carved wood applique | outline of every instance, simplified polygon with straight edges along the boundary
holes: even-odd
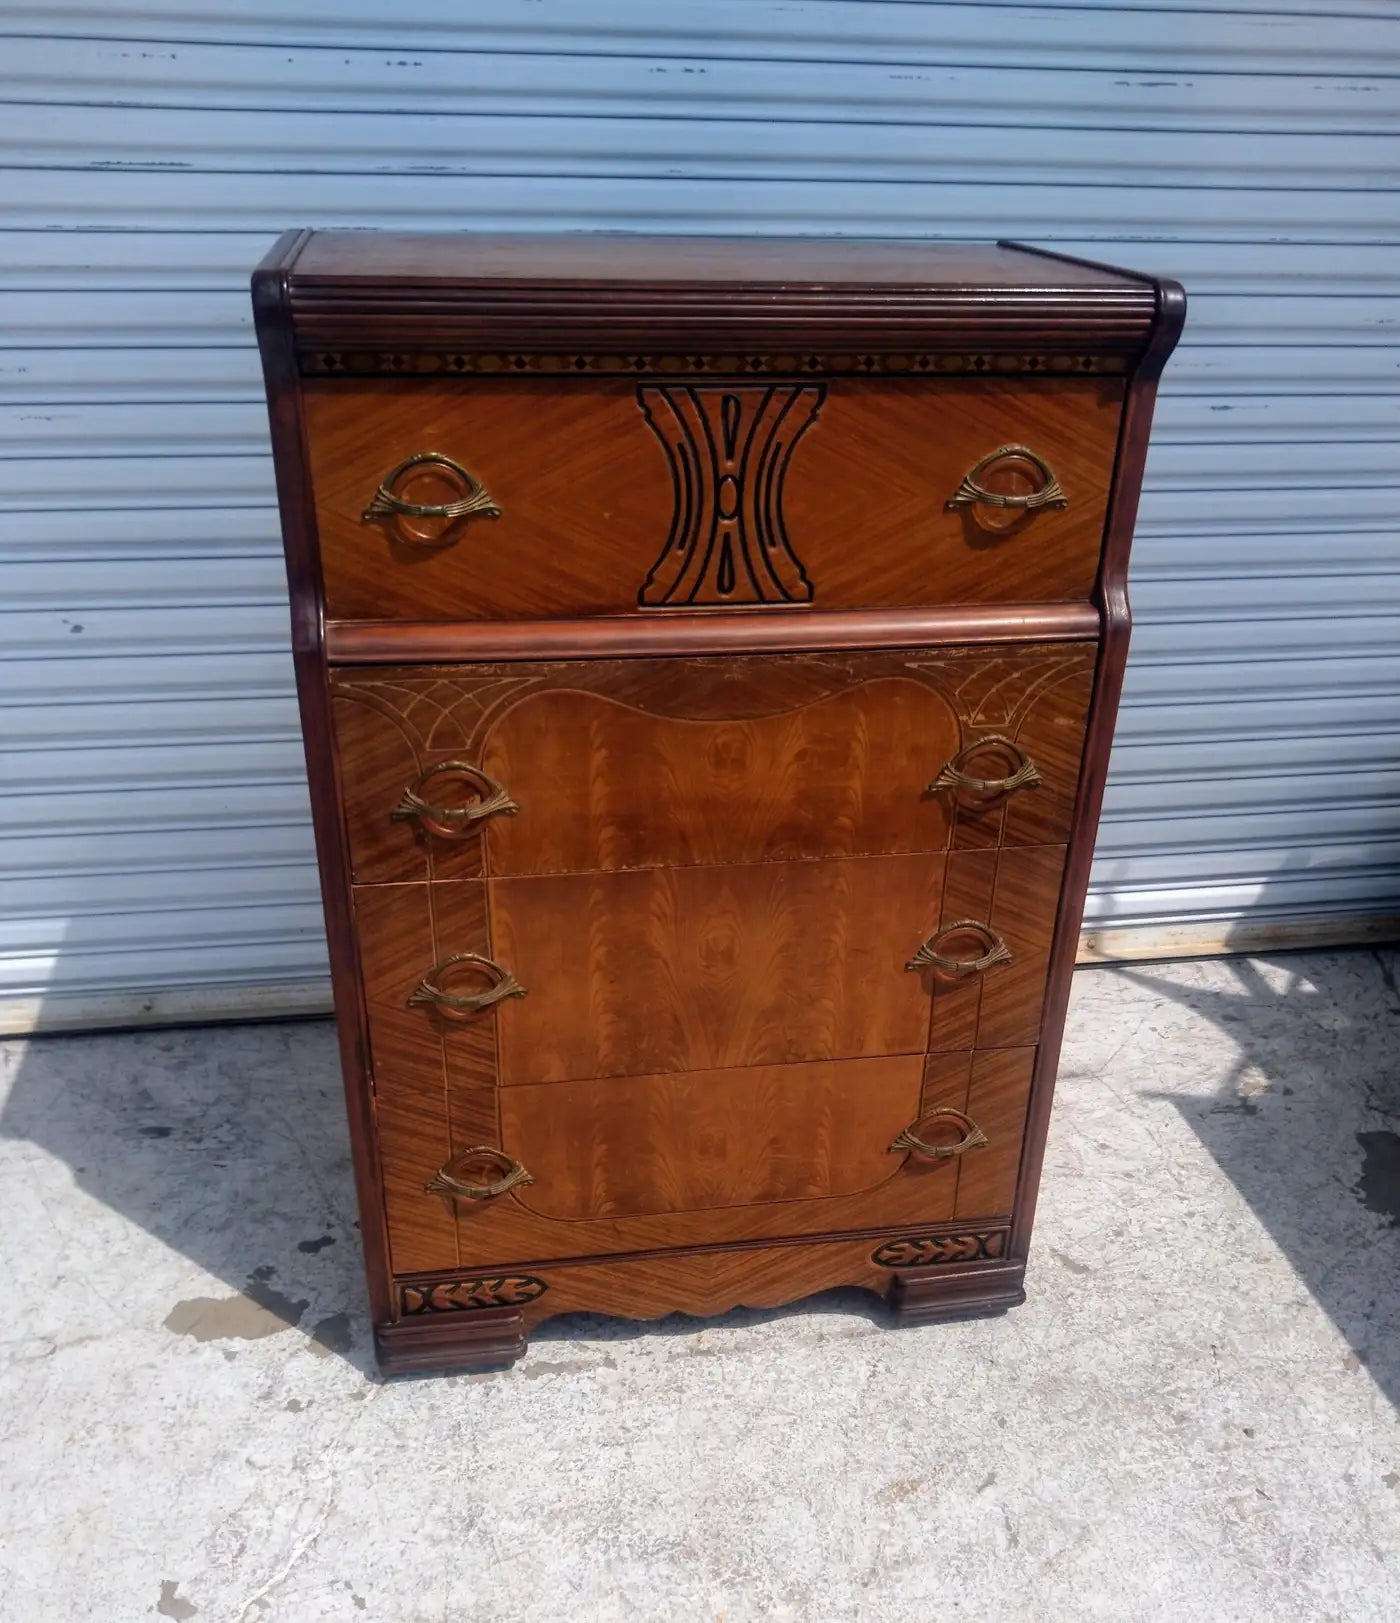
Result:
[[[880,1266],[898,1268],[981,1261],[1000,1260],[1005,1252],[1008,1235],[1004,1228],[990,1231],[910,1237],[886,1242],[872,1253],[872,1261]]]
[[[548,1287],[544,1281],[530,1275],[499,1275],[493,1276],[404,1285],[401,1292],[402,1311],[406,1315],[463,1311],[525,1304],[543,1295]]]
[[[798,440],[817,417],[826,391],[823,384],[757,386],[669,384],[639,387],[638,402],[669,457],[675,502],[671,532],[638,597],[643,607],[681,607],[697,605],[804,604],[812,601],[815,590],[785,533],[782,508],[783,483],[787,465]]]

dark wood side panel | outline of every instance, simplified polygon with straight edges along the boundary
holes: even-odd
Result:
[[[361,1230],[371,1311],[377,1321],[387,1318],[392,1310],[387,1232],[360,986],[357,942],[351,914],[349,860],[340,811],[328,681],[322,636],[324,612],[315,513],[307,467],[307,438],[289,307],[289,277],[311,233],[286,232],[252,275],[252,299],[264,374],[289,588],[292,648],[306,757]]]
[[[1139,277],[1154,293],[1156,314],[1150,342],[1131,379],[1119,436],[1103,558],[1096,594],[1104,628],[1094,686],[1072,836],[1051,947],[1051,965],[1028,1115],[1012,1240],[1013,1255],[1024,1259],[1029,1248],[1069,995],[1131,632],[1128,568],[1159,378],[1184,326],[1187,295],[1176,281]]]

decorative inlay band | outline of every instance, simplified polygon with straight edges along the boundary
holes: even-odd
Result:
[[[403,1315],[412,1315],[521,1305],[539,1298],[548,1288],[545,1282],[533,1276],[508,1275],[472,1278],[431,1284],[405,1285],[400,1289]]]
[[[816,418],[826,391],[823,384],[780,385],[651,385],[638,388],[639,405],[666,451],[672,474],[674,505],[670,534],[638,595],[641,606],[666,607],[807,603],[813,598],[813,587],[786,537],[781,497],[787,464],[799,439]]]
[[[955,375],[1125,375],[1133,362],[1129,356],[1008,353],[946,354],[889,354],[883,353],[739,355],[730,354],[604,355],[499,353],[468,353],[457,351],[359,351],[305,349],[298,354],[301,372],[315,376],[456,376],[509,374],[674,376],[819,375],[882,375],[886,376]]]
[[[872,1253],[872,1261],[880,1266],[896,1268],[995,1260],[1004,1256],[1007,1242],[1007,1229],[997,1229],[988,1232],[911,1237],[885,1242]]]
[[[676,660],[676,682],[660,689],[638,676],[636,662],[584,661],[555,672],[512,664],[421,667],[410,675],[338,670],[333,681],[336,700],[363,705],[385,717],[408,741],[417,771],[425,771],[434,754],[477,760],[491,729],[525,698],[557,688],[596,693],[654,715],[697,720],[747,720],[801,708],[875,676],[894,675],[911,679],[945,697],[965,733],[993,727],[1012,737],[1042,694],[1093,669],[1093,646],[1022,647],[1011,653],[976,646],[945,648],[910,661],[902,654],[770,656],[750,662],[727,664],[701,658]]]

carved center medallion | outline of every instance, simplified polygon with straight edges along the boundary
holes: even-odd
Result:
[[[785,534],[781,497],[787,465],[798,439],[816,418],[825,395],[824,384],[758,386],[666,384],[638,387],[639,405],[667,452],[676,500],[669,538],[638,595],[643,607],[677,607],[700,605],[803,604],[813,600],[813,586]]]

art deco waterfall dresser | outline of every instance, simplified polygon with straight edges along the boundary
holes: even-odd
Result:
[[[1177,285],[1018,247],[954,248],[909,243],[422,236],[303,231],[283,237],[253,277],[291,590],[294,646],[376,1337],[386,1370],[470,1368],[509,1362],[542,1318],[582,1310],[641,1317],[779,1304],[837,1285],[882,1292],[905,1322],[999,1310],[1020,1301],[1057,1056],[1129,630],[1126,570],[1157,379],[1185,315]]]

